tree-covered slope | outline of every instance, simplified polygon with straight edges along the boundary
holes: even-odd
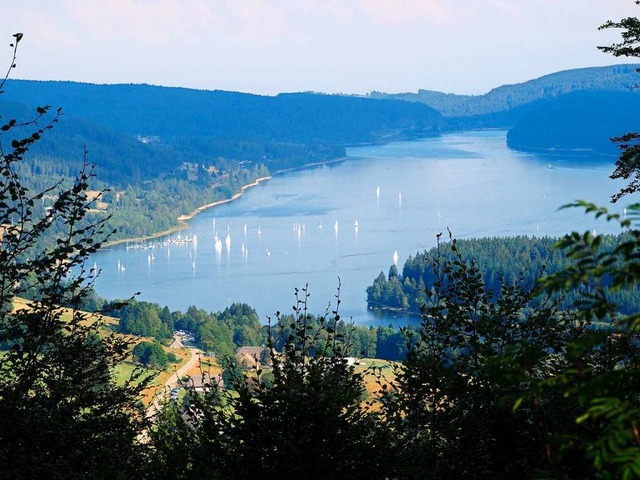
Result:
[[[460,95],[424,90],[420,90],[416,93],[387,94],[380,92],[372,92],[368,97],[375,98],[383,98],[424,103],[434,108],[447,117],[465,117],[483,115],[510,110],[519,106],[539,100],[553,98],[574,92],[585,91],[625,92],[638,83],[637,65],[612,65],[614,66],[581,68],[557,72],[517,84],[500,86],[482,95]]]
[[[640,108],[640,92],[575,92],[555,99],[542,100],[519,108],[517,114],[513,115],[514,125],[507,135],[507,143],[510,148],[528,151],[553,150],[557,151],[568,150],[594,152],[615,156],[620,151],[609,139],[630,131],[637,131],[640,127],[637,114]]]
[[[144,181],[175,172],[186,162],[218,168],[220,159],[266,166],[271,172],[344,156],[344,145],[373,142],[433,134],[439,130],[440,115],[428,106],[395,101],[383,101],[306,93],[288,94],[271,97],[221,91],[209,91],[139,85],[98,85],[72,82],[15,80],[8,82],[1,104],[6,118],[28,118],[35,107],[47,104],[63,108],[64,114],[56,126],[37,147],[34,153],[47,159],[48,169],[64,175],[68,174],[68,162],[78,163],[83,144],[87,145],[97,166],[99,178],[109,184],[123,187],[132,182]]]
[[[14,80],[8,83],[5,99],[29,105],[44,103],[63,107],[70,116],[83,118],[116,131],[133,135],[158,136],[162,138],[189,137],[199,136],[242,140],[255,139],[300,142],[320,141],[331,143],[352,143],[371,142],[395,136],[431,133],[437,126],[440,115],[431,108],[423,105],[409,105],[405,102],[391,101],[373,101],[369,99],[309,93],[283,94],[273,97],[223,91],[211,91],[141,85],[102,85],[68,82]]]

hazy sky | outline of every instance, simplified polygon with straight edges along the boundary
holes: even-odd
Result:
[[[596,47],[619,39],[619,33],[597,31],[597,27],[606,20],[640,15],[640,9],[630,0],[3,0],[0,12],[0,60],[9,63],[11,33],[24,32],[14,78],[73,80],[98,83],[139,83],[272,94],[289,91],[364,93],[374,90],[390,92],[415,91],[420,88],[457,93],[483,93],[502,84],[515,83],[564,69],[624,62],[597,51]]]

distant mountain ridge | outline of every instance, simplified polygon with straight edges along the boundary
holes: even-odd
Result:
[[[200,136],[245,139],[249,137],[274,139],[282,141],[321,141],[339,143],[374,141],[380,136],[430,134],[437,125],[441,115],[427,105],[410,105],[397,101],[372,101],[362,98],[310,93],[290,93],[270,96],[215,90],[202,90],[134,84],[105,85],[60,81],[10,80],[6,86],[3,99],[32,106],[45,103],[62,107],[69,116],[82,118],[117,131],[134,135],[154,135],[166,137]]]
[[[430,106],[446,117],[465,117],[490,114],[509,110],[534,101],[557,97],[577,91],[595,91],[626,92],[640,83],[640,77],[636,71],[640,64],[620,64],[604,67],[591,67],[568,70],[553,73],[521,83],[497,87],[482,95],[459,95],[420,89],[417,93],[405,93],[391,94],[380,92],[371,92],[366,98],[391,99],[422,103]]]

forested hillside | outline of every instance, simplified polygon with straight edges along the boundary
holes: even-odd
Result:
[[[561,71],[517,84],[500,86],[482,95],[459,95],[426,90],[420,90],[416,93],[389,94],[380,92],[372,92],[368,97],[394,99],[427,104],[447,117],[467,117],[507,111],[519,106],[539,100],[552,98],[578,91],[624,92],[628,91],[639,82],[636,71],[637,65],[615,65],[603,67],[593,67]]]
[[[344,145],[385,141],[437,133],[441,116],[430,107],[390,101],[369,101],[365,99],[303,93],[266,97],[232,92],[206,91],[138,85],[98,85],[66,82],[11,81],[2,106],[14,118],[23,118],[37,106],[48,104],[63,107],[64,115],[58,126],[38,148],[38,154],[63,164],[78,160],[77,152],[84,142],[94,154],[102,181],[120,186],[139,180],[151,179],[166,173],[174,173],[185,162],[215,167],[220,159],[265,165],[271,172],[344,156]]]
[[[577,92],[554,99],[541,100],[521,107],[514,118],[514,126],[507,134],[507,143],[509,147],[521,150],[541,150],[572,151],[576,153],[593,151],[616,156],[620,150],[608,140],[629,131],[636,131],[639,126],[637,115],[640,104],[640,92],[629,92]]]

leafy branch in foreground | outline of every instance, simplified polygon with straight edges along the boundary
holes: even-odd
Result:
[[[620,158],[616,161],[616,167],[610,178],[614,179],[632,179],[630,183],[615,194],[611,198],[614,203],[624,196],[640,190],[640,132],[629,132],[617,137],[611,138],[611,141],[618,144],[621,150]],[[640,57],[640,20],[636,17],[629,17],[616,21],[608,21],[599,27],[599,30],[608,29],[621,29],[622,41],[608,46],[598,46],[599,50],[617,57]],[[636,1],[635,5],[640,5],[640,1]]]
[[[84,314],[76,308],[90,291],[97,272],[84,268],[88,256],[97,251],[110,234],[104,220],[95,222],[88,216],[91,205],[87,192],[93,172],[85,151],[83,166],[71,186],[64,188],[60,183],[35,193],[24,185],[17,169],[29,150],[58,120],[61,110],[50,116],[48,107],[37,107],[35,118],[24,121],[8,120],[0,129],[0,346],[4,351],[0,355],[0,467],[4,478],[113,478],[131,475],[145,454],[139,440],[145,421],[140,399],[145,384],[136,374],[122,385],[116,385],[113,368],[128,356],[130,345],[125,338],[109,331],[101,318]],[[38,299],[17,310],[13,308],[13,299],[33,290],[39,291]],[[45,210],[41,201],[45,194],[56,197],[52,207]],[[13,62],[8,72],[14,68],[17,45],[23,35],[15,34]],[[38,244],[45,237],[50,246],[43,250]],[[59,307],[64,303],[73,307],[67,311]],[[31,129],[30,133],[21,136],[23,129]]]
[[[554,436],[558,431],[575,431],[574,417],[579,411],[556,392],[513,411],[514,401],[531,387],[534,382],[552,375],[564,366],[565,344],[576,333],[572,318],[559,310],[557,301],[545,296],[535,296],[531,286],[521,278],[511,283],[501,280],[498,290],[487,288],[481,271],[473,260],[467,260],[451,235],[448,244],[440,244],[429,258],[436,279],[427,288],[428,300],[419,329],[407,338],[408,350],[406,361],[396,365],[395,378],[382,396],[383,413],[394,443],[393,450],[400,478],[423,478],[428,471],[428,478],[530,478],[540,471],[551,470],[557,474],[581,468],[559,460],[560,441]]]
[[[213,381],[202,394],[190,389],[187,408],[168,407],[158,422],[154,440],[160,459],[157,463],[161,471],[168,469],[179,478],[249,478],[256,475],[262,478],[279,478],[283,476],[302,479],[385,478],[383,442],[378,441],[374,414],[363,402],[364,387],[362,375],[347,361],[348,339],[335,332],[340,318],[337,308],[331,314],[320,318],[318,329],[310,329],[307,308],[307,288],[295,293],[297,298],[293,316],[276,314],[276,321],[268,326],[269,364],[244,371],[231,360],[225,362],[227,390],[223,390]],[[175,437],[189,443],[177,445]],[[283,345],[280,351],[275,350],[277,343]]]
[[[627,207],[629,218],[622,218],[590,203],[579,202],[571,206],[578,206],[610,222],[616,222],[627,232],[626,239],[613,250],[602,249],[599,237],[586,232],[583,236],[575,232],[565,237],[557,244],[574,263],[571,267],[548,277],[542,283],[542,288],[552,292],[561,292],[570,289],[579,289],[587,282],[597,282],[598,288],[580,299],[577,306],[581,321],[590,327],[587,335],[569,344],[567,349],[570,353],[568,369],[541,383],[542,387],[561,387],[566,397],[576,399],[582,410],[576,422],[594,430],[595,434],[588,442],[574,437],[571,442],[582,445],[599,472],[607,472],[617,478],[635,478],[640,476],[640,396],[637,388],[640,383],[640,312],[618,316],[618,304],[612,299],[611,294],[623,290],[637,289],[640,281],[640,231],[638,227],[640,203]]]

